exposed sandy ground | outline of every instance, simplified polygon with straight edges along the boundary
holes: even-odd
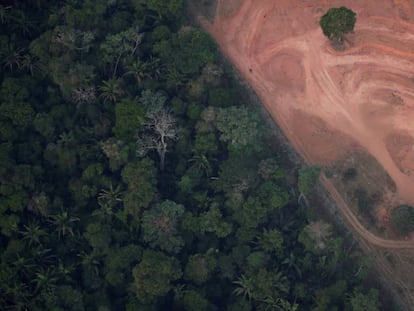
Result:
[[[218,0],[214,23],[206,25],[222,49],[253,88],[292,144],[308,163],[325,165],[345,156],[351,151],[361,146],[377,160],[396,184],[399,200],[414,205],[414,105],[414,33],[413,14],[409,0],[322,1],[284,0]],[[357,13],[355,33],[347,36],[346,49],[342,51],[334,50],[322,33],[318,23],[321,16],[328,8],[345,5]],[[401,247],[414,248],[414,242],[408,241],[394,242],[376,239],[366,230],[363,234],[371,243],[387,247]],[[331,189],[330,181],[324,178],[323,183]],[[355,230],[361,224],[353,223]]]

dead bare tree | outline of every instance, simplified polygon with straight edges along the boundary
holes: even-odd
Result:
[[[72,95],[71,99],[74,104],[76,104],[77,109],[78,108],[82,105],[93,101],[96,99],[96,92],[94,87],[88,87],[84,88],[82,87],[78,87],[72,91]]]
[[[165,156],[168,151],[168,141],[172,140],[173,141],[178,139],[176,121],[173,115],[169,110],[163,108],[158,111],[149,115],[149,121],[147,125],[147,131],[143,135],[138,138],[137,143],[138,147],[137,151],[139,156],[145,156],[148,152],[152,150],[156,150],[160,158],[160,169],[163,170],[165,163]]]

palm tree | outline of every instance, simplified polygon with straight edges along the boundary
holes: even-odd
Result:
[[[23,275],[27,276],[29,275],[31,270],[36,266],[34,263],[32,258],[30,258],[23,256],[18,253],[17,254],[15,259],[11,262],[11,266],[14,268],[12,270],[17,272],[17,273],[21,272]]]
[[[72,227],[74,223],[79,221],[80,219],[79,218],[70,216],[68,212],[62,209],[60,214],[54,215],[51,216],[49,222],[53,224],[56,228],[55,230],[58,234],[59,239],[69,234],[69,235],[74,236],[73,228]]]
[[[187,77],[182,73],[175,68],[170,68],[172,69],[168,69],[165,75],[166,79],[166,83],[169,88],[174,89],[177,91],[181,86],[187,82]]]
[[[127,70],[124,75],[127,76],[133,76],[139,85],[143,82],[141,81],[150,76],[149,73],[149,64],[145,62],[139,61],[141,60],[136,60],[126,67]]]
[[[60,258],[58,261],[58,264],[56,268],[56,274],[59,278],[64,280],[66,281],[70,281],[71,279],[70,275],[75,269],[73,265],[66,266]]]
[[[287,266],[287,270],[291,270],[292,268],[295,270],[299,277],[300,279],[302,276],[301,271],[297,264],[296,263],[296,259],[293,253],[291,252],[289,256],[285,258],[282,262],[282,266],[283,265]]]
[[[9,17],[7,13],[7,10],[9,10],[13,7],[11,6],[6,6],[0,5],[0,21],[3,25],[4,24],[8,21]]]
[[[120,84],[120,80],[118,79],[110,79],[102,82],[103,84],[99,89],[101,93],[99,97],[103,98],[104,102],[110,102],[115,103],[118,99],[119,97],[123,95]]]
[[[235,284],[239,286],[232,292],[238,296],[242,295],[245,299],[247,296],[248,300],[252,300],[252,291],[254,287],[254,284],[252,280],[244,275],[242,275],[242,276],[237,279],[239,280],[233,281],[233,284]]]
[[[114,207],[120,202],[122,202],[122,194],[121,187],[118,185],[114,188],[111,182],[109,189],[102,189],[98,195],[98,201],[107,205]]]
[[[35,276],[32,281],[35,285],[35,292],[39,292],[40,290],[45,288],[50,289],[56,286],[57,281],[58,282],[59,278],[57,275],[54,267],[50,267],[46,268],[41,267],[35,272]]]
[[[41,265],[45,266],[50,265],[54,262],[55,262],[56,255],[53,254],[49,248],[44,248],[41,244],[37,246],[30,249],[30,254],[33,261],[36,265]]]
[[[59,135],[59,138],[57,142],[57,146],[60,148],[69,148],[74,145],[75,140],[74,135],[72,131],[68,131],[70,132],[63,132],[63,133]]]
[[[206,177],[209,177],[212,171],[212,169],[210,163],[208,159],[204,154],[197,153],[193,155],[193,157],[188,161],[191,162],[196,167],[198,171],[204,173]]]
[[[289,282],[286,276],[280,271],[276,272],[278,273],[275,272],[272,274],[273,278],[273,282],[274,286],[278,291],[283,293],[286,294],[289,292]]]
[[[13,12],[13,14],[9,17],[12,21],[12,29],[16,32],[20,32],[23,36],[28,37],[32,35],[32,31],[36,29],[36,27],[34,23],[28,18],[24,12],[20,10],[17,10]]]
[[[2,282],[0,289],[1,294],[0,297],[0,305],[5,306],[9,306],[11,310],[30,310],[29,304],[30,305],[29,301],[31,294],[28,285],[23,282],[14,279],[9,282]]]
[[[161,76],[163,72],[163,67],[165,67],[161,64],[160,59],[156,58],[155,58],[151,55],[148,61],[146,61],[148,69],[148,71],[153,79],[156,80],[158,80]]]
[[[87,270],[92,272],[95,275],[99,275],[99,272],[101,264],[100,259],[97,254],[93,251],[89,253],[87,253],[83,251],[77,255],[81,260],[81,264],[83,268]]]
[[[16,48],[14,44],[10,43],[9,45],[8,43],[7,56],[6,54],[3,60],[3,65],[11,71],[13,71],[14,67],[17,67],[17,69],[21,68],[23,61],[23,49],[21,48]]]
[[[106,202],[100,202],[98,201],[99,208],[93,211],[91,215],[95,216],[103,222],[106,223],[110,223],[114,214],[113,207],[109,204]]]
[[[259,309],[259,310],[272,311],[297,311],[299,306],[295,303],[293,305],[286,300],[282,298],[279,298],[267,297],[261,300],[262,303],[263,301],[264,305],[264,306],[260,308]]]
[[[35,244],[40,245],[41,243],[41,238],[47,235],[47,232],[38,225],[40,224],[36,221],[31,221],[28,225],[24,225],[24,230],[20,231],[22,235],[22,240],[27,241],[29,247],[30,247]]]
[[[38,58],[30,53],[28,53],[24,55],[21,63],[21,68],[27,71],[33,76],[35,71],[41,69],[39,65],[39,61]]]

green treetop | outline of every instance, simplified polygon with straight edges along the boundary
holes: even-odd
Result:
[[[356,20],[356,13],[349,9],[345,7],[338,8],[330,8],[325,15],[322,16],[319,23],[325,36],[326,36],[330,39],[335,39],[339,42],[341,42],[344,34],[352,32],[354,28]]]

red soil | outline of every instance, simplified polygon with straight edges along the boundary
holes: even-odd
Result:
[[[357,146],[362,146],[381,164],[395,182],[400,199],[414,206],[414,22],[414,13],[408,0],[348,0],[338,1],[316,0],[312,1],[294,0],[219,0],[214,23],[205,25],[228,57],[255,90],[265,106],[298,152],[311,164],[326,164],[339,158]],[[329,7],[346,6],[358,14],[354,34],[347,35],[346,48],[342,51],[334,50],[319,27],[319,20]],[[355,217],[349,214],[345,217],[352,222]],[[326,186],[330,181],[322,179]],[[334,192],[332,185],[327,188]]]

